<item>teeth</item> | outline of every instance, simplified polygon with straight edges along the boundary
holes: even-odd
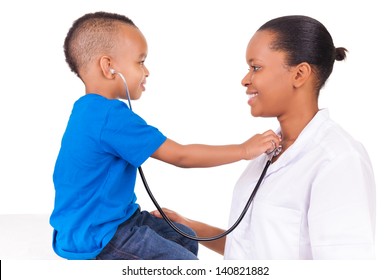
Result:
[[[250,99],[258,95],[258,93],[254,93],[252,94],[248,94],[248,98]]]

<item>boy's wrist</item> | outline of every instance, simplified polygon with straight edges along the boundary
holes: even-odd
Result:
[[[243,144],[238,145],[240,150],[241,155],[241,159],[244,160],[248,160],[250,155],[248,154],[250,154],[245,144],[246,143],[241,143]]]

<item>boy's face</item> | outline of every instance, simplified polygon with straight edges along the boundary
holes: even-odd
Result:
[[[148,49],[146,40],[138,28],[123,24],[121,26],[120,37],[116,46],[113,51],[112,58],[112,67],[115,71],[120,73],[125,77],[129,91],[131,99],[135,100],[140,98],[145,88],[146,78],[149,74],[149,70],[145,67],[144,62],[146,58]],[[120,94],[116,98],[127,99],[125,88],[124,85],[120,91],[119,89]],[[116,77],[121,81],[120,77]]]

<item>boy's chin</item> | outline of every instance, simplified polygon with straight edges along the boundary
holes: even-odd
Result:
[[[142,94],[142,93],[136,96],[135,97],[131,96],[131,100],[139,100],[141,98]]]

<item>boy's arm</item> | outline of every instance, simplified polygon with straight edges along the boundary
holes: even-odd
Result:
[[[173,141],[174,140],[167,139],[155,152],[152,156],[154,158],[176,166],[185,168],[196,167],[211,167],[235,162],[243,159],[248,160],[255,158],[261,154],[274,148],[274,145],[279,146],[280,138],[272,131],[270,130],[262,134],[258,134],[241,144],[215,146],[198,144],[182,145]]]

